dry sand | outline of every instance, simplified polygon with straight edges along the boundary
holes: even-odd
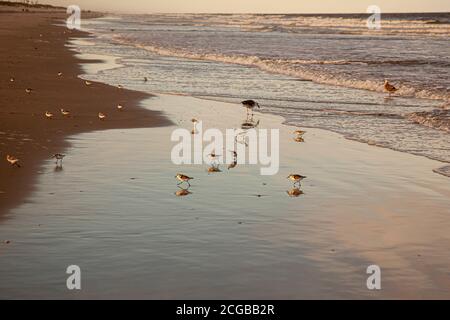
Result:
[[[44,159],[48,159],[55,153],[62,153],[67,146],[65,138],[69,135],[96,130],[119,128],[132,128],[156,126],[167,124],[167,120],[157,112],[152,112],[138,107],[139,101],[148,95],[142,93],[129,91],[98,83],[88,86],[78,76],[81,72],[78,64],[79,60],[65,45],[70,37],[84,37],[88,35],[78,31],[74,31],[55,25],[63,22],[66,17],[65,12],[5,13],[0,10],[0,17],[2,21],[0,28],[0,97],[1,101],[0,112],[0,217],[9,208],[20,203],[32,188],[34,180]],[[21,168],[13,167],[5,160],[8,153],[20,159]],[[71,117],[63,117],[60,112],[61,107],[71,111]],[[103,121],[98,120],[98,111],[107,114],[107,119]],[[43,115],[47,111],[54,113],[53,119],[48,119]],[[126,111],[120,112],[116,109],[119,103],[125,106]],[[31,95],[25,92],[25,88],[33,88]],[[9,81],[13,76],[14,82]],[[62,76],[57,75],[62,71]]]

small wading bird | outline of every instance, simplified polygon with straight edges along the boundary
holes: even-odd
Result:
[[[147,82],[148,80],[148,78],[146,77],[144,77],[144,82]]]
[[[189,180],[195,179],[192,177],[190,177],[186,175],[179,173],[174,177],[180,181],[178,184],[179,185],[183,183],[184,182],[185,182],[190,186],[191,186]]]
[[[219,164],[216,162],[218,162],[220,155],[215,154],[215,152],[213,152],[208,155],[211,160],[211,164],[213,165],[215,164]]]
[[[58,72],[58,76],[62,76],[63,73],[62,72]]]
[[[295,136],[294,139],[294,141],[299,142],[304,142],[303,135],[307,132],[302,130],[301,130],[297,130],[293,132]]]
[[[398,90],[397,88],[389,83],[387,79],[385,79],[384,86],[385,91],[387,91],[389,95],[390,97],[390,95]]]
[[[13,156],[9,155],[7,155],[6,158],[7,161],[13,166],[21,167],[19,163],[19,159]]]
[[[62,108],[60,110],[62,115],[65,116],[70,116],[70,112],[69,111]]]
[[[118,106],[117,104],[117,108],[120,112],[121,110],[122,112],[123,106],[119,104]]]
[[[100,120],[104,120],[106,117],[106,115],[101,112],[98,113],[98,117]]]
[[[294,182],[294,187],[297,183],[300,188],[301,185],[301,181],[306,178],[308,177],[304,176],[303,176],[299,174],[291,174],[286,178]]]
[[[14,82],[15,80],[14,76],[13,78],[12,76],[10,79],[10,82]]]
[[[242,105],[247,108],[247,117],[249,114],[249,112],[250,110],[253,117],[253,109],[256,107],[260,108],[260,106],[256,101],[252,100],[246,100],[241,102]]]
[[[122,85],[119,84],[117,87],[118,89],[122,89],[123,88]]]
[[[194,118],[192,118],[191,121],[193,124],[193,128],[191,132],[191,134],[195,134],[198,133],[196,126],[196,125],[198,122],[198,120]]]
[[[297,130],[293,132],[296,136],[302,137],[306,132],[306,131],[301,130]]]
[[[48,111],[45,112],[45,117],[49,119],[51,119],[53,117],[53,113],[52,113]]]
[[[65,154],[58,153],[54,154],[53,157],[51,157],[56,159],[56,164],[60,166],[62,166],[62,163],[65,156]]]
[[[34,90],[31,88],[26,88],[25,91],[25,92],[29,94]]]

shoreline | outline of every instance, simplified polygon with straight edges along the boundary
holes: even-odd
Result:
[[[0,76],[1,81],[0,96],[9,103],[0,107],[1,118],[0,127],[0,218],[10,209],[20,204],[35,187],[35,183],[44,161],[56,153],[63,153],[70,144],[65,138],[75,134],[99,130],[129,128],[138,128],[169,125],[170,121],[159,112],[153,112],[140,107],[140,102],[151,95],[145,93],[123,89],[100,83],[94,83],[88,87],[79,76],[82,72],[81,65],[84,61],[77,58],[76,53],[66,46],[70,38],[84,38],[89,37],[88,33],[76,30],[72,31],[54,24],[66,18],[66,13],[48,11],[36,13],[1,13],[4,27],[0,28],[0,39],[3,44],[0,54],[1,61]],[[13,167],[5,160],[7,153],[20,159],[21,168]],[[98,119],[98,111],[107,114],[107,118],[104,122]],[[60,107],[70,111],[70,117],[64,117],[60,112]],[[54,114],[53,119],[48,119],[43,115],[47,110]],[[118,103],[125,107],[123,113],[117,110]],[[29,94],[25,92],[26,87],[34,90]]]
[[[74,299],[73,293],[67,290],[60,276],[69,264],[81,265],[87,284],[75,298],[120,298],[181,299],[188,296],[194,299],[211,298],[219,299],[368,298],[444,298],[450,296],[448,279],[445,272],[449,260],[447,250],[449,224],[447,214],[450,191],[444,178],[430,172],[437,161],[385,148],[379,148],[347,139],[341,134],[318,128],[308,129],[303,143],[293,142],[291,125],[283,124],[283,116],[266,113],[255,113],[263,129],[280,128],[280,172],[273,176],[260,176],[258,166],[238,165],[235,169],[209,174],[206,166],[174,165],[169,159],[171,146],[170,137],[174,129],[182,127],[190,129],[193,116],[205,122],[205,127],[224,129],[239,126],[246,112],[240,105],[199,99],[191,96],[149,95],[140,92],[120,90],[113,86],[99,83],[86,87],[80,76],[89,78],[89,73],[80,71],[85,64],[107,64],[102,60],[74,59],[77,73],[66,87],[86,94],[80,104],[89,99],[89,105],[77,108],[67,105],[67,109],[80,112],[72,120],[56,115],[53,120],[44,119],[41,109],[29,124],[60,124],[41,139],[53,148],[56,142],[44,140],[50,137],[62,143],[54,147],[67,149],[64,171],[55,171],[49,154],[62,151],[43,149],[33,192],[0,223],[1,240],[11,240],[10,244],[2,246],[0,273],[0,294],[8,298],[45,298]],[[171,125],[133,127],[134,119],[114,119],[116,102],[124,93],[139,104],[143,114],[167,115]],[[366,290],[366,266],[376,263],[383,267],[383,290],[375,292]],[[285,176],[294,172],[306,175],[301,195],[292,198],[287,192],[292,186]],[[195,177],[189,194],[180,197],[174,176],[178,171]],[[111,115],[105,122],[98,122],[96,111],[88,108],[100,103],[105,104]],[[72,121],[76,124],[90,123],[79,132],[80,127],[70,128],[73,133],[55,135]],[[122,128],[128,123],[133,130],[104,130]],[[130,105],[121,115],[131,115]],[[50,84],[54,76],[53,71],[48,75]],[[66,47],[65,55],[74,54]],[[8,167],[15,174],[21,171]],[[60,93],[61,101],[68,96]]]

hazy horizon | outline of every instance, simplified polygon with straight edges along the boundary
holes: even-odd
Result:
[[[294,1],[290,0],[280,0],[276,2],[267,0],[259,0],[261,1],[250,0],[243,3],[236,0],[218,0],[213,2],[206,0],[194,0],[189,3],[184,2],[181,0],[167,0],[164,2],[151,2],[144,0],[132,0],[125,2],[120,1],[114,2],[106,0],[80,0],[76,1],[68,0],[49,0],[41,2],[54,5],[65,6],[73,4],[79,5],[84,10],[92,10],[121,13],[139,13],[143,14],[160,13],[234,13],[289,14],[363,14],[370,5],[378,5],[383,13],[417,13],[450,12],[450,2],[444,4],[439,0],[431,0],[427,1],[419,0],[399,0],[394,2],[386,0],[363,0],[359,1],[349,0],[344,0],[337,3],[331,0],[322,0],[315,3]]]

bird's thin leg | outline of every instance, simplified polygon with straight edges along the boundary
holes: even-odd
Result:
[[[183,183],[182,180],[181,182],[177,183],[177,185],[179,185]]]
[[[190,188],[190,186],[191,186],[188,180],[187,182]]]

